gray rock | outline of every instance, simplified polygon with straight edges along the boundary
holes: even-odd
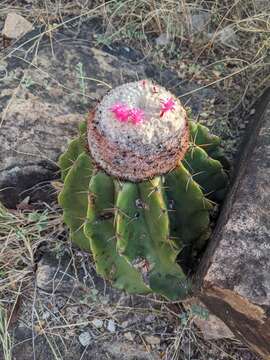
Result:
[[[237,175],[233,186],[222,212],[210,245],[204,257],[199,274],[202,278],[201,285],[201,299],[208,308],[217,316],[224,321],[235,335],[245,342],[255,351],[266,358],[270,358],[270,223],[269,218],[270,208],[270,90],[268,90],[263,97],[256,108],[256,113],[248,131],[246,141],[237,165]]]
[[[8,14],[5,20],[4,27],[2,31],[2,35],[8,38],[13,39],[17,39],[21,37],[28,32],[34,29],[30,22],[20,15],[13,12]]]
[[[153,314],[151,314],[147,316],[146,315],[145,322],[150,323],[154,322],[156,320],[156,316]]]
[[[85,347],[89,346],[92,340],[92,338],[89,332],[86,331],[82,333],[79,336],[79,341],[83,347]]]
[[[116,329],[116,325],[114,320],[110,319],[108,322],[107,326],[107,330],[112,333],[115,333]]]
[[[95,319],[91,321],[92,325],[98,329],[102,328],[103,326],[103,320],[97,319]]]
[[[46,254],[37,265],[36,276],[36,283],[38,288],[49,293],[58,293],[71,294],[80,285],[76,279],[74,274],[72,270],[72,265],[71,261],[67,258],[58,260],[50,254]]]

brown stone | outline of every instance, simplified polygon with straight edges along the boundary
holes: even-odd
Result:
[[[2,33],[2,35],[10,39],[17,39],[33,29],[33,27],[31,23],[23,17],[20,15],[13,12],[14,13],[9,13],[6,18],[4,26]]]
[[[234,338],[233,334],[226,324],[220,319],[216,316],[209,312],[206,308],[204,304],[195,298],[190,298],[182,304],[189,314],[190,313],[196,326],[198,327],[201,332],[202,336],[205,340],[215,340],[228,338],[229,339]],[[200,309],[203,313],[207,312],[207,316],[203,317],[203,316],[194,312],[193,308],[194,306],[198,309]]]
[[[200,290],[200,298],[210,311],[224,321],[235,335],[249,346],[253,350],[266,359],[270,359],[270,225],[269,221],[270,207],[270,128],[270,91],[267,91],[257,105],[254,118],[251,122],[240,158],[236,165],[236,174],[234,183],[222,211],[209,247],[202,261],[198,274]]]

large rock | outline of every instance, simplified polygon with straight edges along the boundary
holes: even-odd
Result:
[[[224,321],[235,335],[266,359],[270,359],[270,225],[269,221],[270,205],[270,91],[268,91],[258,105],[255,117],[251,124],[241,158],[236,162],[237,174],[233,187],[221,214],[210,246],[202,262],[200,273],[202,279],[200,299],[213,313]]]
[[[176,74],[168,70],[160,70],[143,61],[139,61],[141,55],[129,48],[123,47],[108,48],[104,51],[96,48],[93,38],[97,31],[97,23],[86,21],[82,26],[79,35],[75,30],[75,25],[69,23],[70,28],[56,32],[52,32],[50,38],[46,35],[39,37],[38,31],[32,32],[23,39],[0,64],[0,148],[0,201],[4,202],[8,207],[14,207],[27,196],[31,193],[31,201],[42,200],[49,201],[51,193],[46,184],[58,177],[56,162],[60,153],[64,150],[68,141],[76,134],[78,123],[83,120],[90,107],[113,86],[140,78],[150,77],[179,94],[191,89],[190,85],[180,87],[180,81]],[[205,95],[201,94],[192,95],[191,105],[195,111],[199,109]],[[205,90],[205,94],[209,94],[209,90]]]

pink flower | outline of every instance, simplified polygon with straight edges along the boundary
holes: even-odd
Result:
[[[133,108],[129,110],[129,115],[133,124],[138,124],[142,123],[144,115],[144,111],[138,108]]]
[[[130,111],[127,106],[120,103],[115,103],[110,110],[113,112],[117,120],[121,122],[127,122],[129,118],[129,113]]]
[[[131,120],[133,124],[138,124],[142,123],[144,115],[144,111],[138,108],[129,108],[125,105],[120,103],[115,103],[110,110],[114,113],[116,119],[121,122],[126,122],[129,120]]]
[[[175,110],[175,101],[172,97],[166,100],[161,100],[162,106],[160,116],[161,118],[166,112]]]

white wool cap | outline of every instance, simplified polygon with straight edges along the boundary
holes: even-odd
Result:
[[[111,175],[133,181],[140,181],[170,171],[183,158],[182,154],[188,140],[187,120],[186,113],[179,100],[165,88],[155,84],[150,80],[141,80],[119,86],[109,92],[96,107],[95,112],[88,124],[88,134],[89,150],[96,163]],[[120,105],[128,109],[139,109],[143,114],[142,122],[135,124],[130,117],[124,121],[120,121],[113,110],[115,105]],[[164,104],[169,101],[172,106],[167,111],[163,111]]]
[[[139,146],[145,147],[150,150],[154,151],[159,149],[160,144],[164,144],[182,132],[185,126],[185,111],[181,105],[179,100],[163,87],[155,85],[151,80],[144,80],[125,84],[119,86],[108,93],[102,100],[97,109],[96,118],[99,123],[98,127],[111,142],[116,143],[121,147],[139,150]],[[136,125],[131,121],[125,122],[121,122],[116,119],[115,115],[111,110],[116,103],[120,103],[130,108],[135,108],[143,110],[144,116],[142,123]],[[171,99],[175,102],[174,110],[168,111],[161,116],[162,102]]]

